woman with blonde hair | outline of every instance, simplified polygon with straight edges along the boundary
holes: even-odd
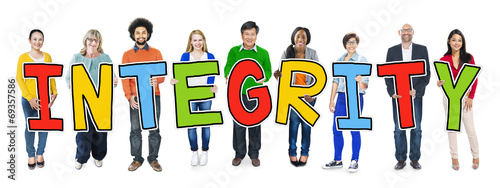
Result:
[[[198,30],[194,30],[190,33],[186,51],[186,52],[182,54],[180,61],[193,61],[200,60],[215,59],[214,55],[208,52],[206,41],[205,37],[202,31]],[[198,154],[198,150],[197,135],[196,128],[192,128],[188,129],[188,136],[191,149],[193,153],[191,160],[191,165],[194,166],[200,165],[203,166],[208,163],[208,154],[210,135],[210,127],[201,127],[202,131],[201,135],[202,141],[202,152],[200,158]],[[211,92],[216,93],[218,89],[214,82],[215,76],[209,76],[207,77],[203,77],[191,78],[187,81],[189,86],[207,85],[214,85],[210,90]],[[191,102],[191,111],[201,111],[210,110],[212,102],[211,100],[201,101]],[[171,84],[176,84],[178,81],[172,78],[171,80]]]
[[[83,39],[83,47],[80,52],[73,55],[66,76],[66,82],[71,90],[71,82],[70,78],[71,72],[71,64],[82,63],[90,75],[96,87],[99,83],[99,67],[101,63],[112,63],[109,55],[105,54],[102,48],[102,43],[103,41],[101,33],[97,30],[91,28],[85,35]],[[107,150],[107,132],[99,132],[95,130],[95,124],[92,119],[90,112],[86,111],[86,116],[88,131],[86,132],[78,132],[76,137],[77,149],[75,160],[75,169],[80,170],[83,164],[87,162],[90,157],[91,152],[94,159],[94,162],[97,167],[101,167],[103,158],[106,156]],[[113,85],[116,86],[119,80],[114,76]]]

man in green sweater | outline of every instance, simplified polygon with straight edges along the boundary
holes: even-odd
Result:
[[[264,70],[265,76],[265,81],[256,82],[253,78],[246,78],[244,82],[241,94],[243,105],[248,109],[254,109],[258,102],[255,100],[250,101],[247,97],[247,89],[254,86],[262,85],[263,82],[268,82],[271,76],[271,67],[269,55],[266,49],[260,47],[255,44],[259,30],[259,28],[254,21],[248,21],[241,26],[241,33],[243,44],[234,47],[229,51],[226,64],[224,70],[226,81],[229,73],[237,61],[246,58],[251,58],[257,61],[261,65]],[[236,152],[235,157],[232,162],[232,166],[238,166],[247,153],[246,142],[246,128],[234,121],[233,122],[233,148]],[[256,167],[260,166],[260,161],[258,158],[261,145],[261,125],[248,128],[249,136],[248,154],[252,161],[252,165]]]

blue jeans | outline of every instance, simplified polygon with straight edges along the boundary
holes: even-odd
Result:
[[[289,137],[289,156],[296,157],[297,155],[297,151],[296,153],[297,148],[296,143],[297,141],[299,124],[301,124],[302,130],[301,128],[302,134],[301,145],[301,155],[304,156],[308,156],[310,144],[311,127],[304,121],[300,118],[298,114],[293,110],[291,110],[290,113]],[[310,103],[313,107],[315,105],[316,99]]]
[[[210,110],[211,108],[212,101],[204,101],[202,102],[192,102],[191,105],[191,110],[194,111],[201,111]],[[192,151],[197,151],[198,149],[197,136],[196,128],[191,128],[189,129],[188,130],[188,135],[190,146]],[[210,133],[210,127],[202,127],[202,150],[204,151],[208,151],[209,147]]]
[[[35,149],[34,144],[35,136],[36,132],[29,132],[28,129],[28,123],[27,118],[30,117],[38,117],[38,114],[37,110],[32,109],[31,106],[27,100],[23,96],[22,101],[22,105],[25,117],[26,123],[25,136],[26,146],[26,150],[28,154],[29,157],[35,157]],[[43,155],[48,133],[46,132],[38,132],[39,139],[38,140],[38,146],[36,151],[36,155]]]
[[[334,157],[335,155],[335,160],[342,161],[342,152],[344,145],[344,140],[342,131],[338,131],[336,125],[336,116],[347,116],[346,99],[344,91],[337,94],[337,99],[335,108],[333,126],[334,144],[335,152]],[[360,131],[350,131],[352,138],[352,155],[351,160],[355,160],[358,161],[360,152],[361,142]],[[364,103],[363,94],[359,94],[361,111],[363,110]]]
[[[94,159],[98,160],[102,160],[106,156],[107,152],[107,132],[96,132],[95,125],[91,119],[90,112],[86,111],[86,116],[88,124],[88,132],[78,132],[76,136],[76,141],[77,147],[76,158],[79,163],[86,163],[90,157],[91,152]]]
[[[142,156],[142,131],[141,126],[139,120],[139,109],[133,109],[129,107],[130,113],[131,128],[130,137],[131,155],[134,156],[134,160],[142,164],[144,162],[144,158]],[[159,129],[160,111],[161,107],[160,102],[160,96],[155,94],[155,104],[158,127],[156,130],[150,130],[148,138],[149,144],[149,155],[147,158],[148,163],[150,163],[157,159],[159,151],[161,141],[161,137],[159,133]],[[137,100],[137,96],[135,99]]]
[[[410,131],[411,135],[410,140],[410,152],[409,156],[410,160],[419,160],[421,155],[420,150],[422,133],[421,129],[422,109],[422,98],[417,96],[414,100],[414,111],[416,127]],[[392,102],[393,108],[393,118],[395,125],[394,135],[396,151],[395,156],[398,161],[407,159],[407,143],[406,130],[400,130],[397,112],[396,102],[393,98]]]

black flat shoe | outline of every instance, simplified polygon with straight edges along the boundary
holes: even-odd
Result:
[[[28,166],[30,170],[34,170],[36,165],[36,163],[30,164],[28,162]]]
[[[38,168],[43,168],[44,166],[44,161],[40,162],[37,161],[36,164]],[[34,163],[33,165],[35,165]]]

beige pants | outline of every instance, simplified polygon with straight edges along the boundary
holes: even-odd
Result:
[[[472,110],[467,111],[463,110],[462,113],[462,121],[469,139],[470,147],[471,152],[474,159],[479,158],[479,149],[477,137],[475,130],[473,118],[473,114]],[[455,159],[458,158],[457,134],[456,132],[455,132],[448,132],[449,144],[451,156]],[[446,97],[443,97],[443,103],[445,110],[445,114],[447,114],[447,101]],[[464,104],[461,106],[465,106],[465,98],[462,102]]]

